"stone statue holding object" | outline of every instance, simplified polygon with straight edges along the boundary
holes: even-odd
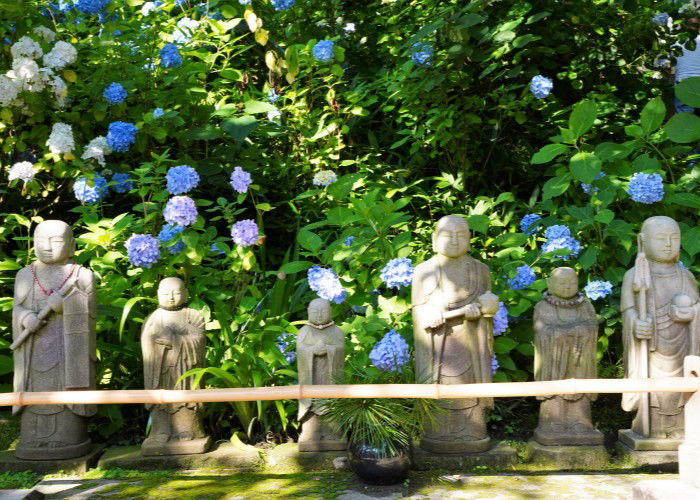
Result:
[[[94,275],[90,270],[73,262],[75,242],[72,230],[68,224],[57,220],[49,220],[39,223],[34,232],[34,249],[37,260],[17,273],[14,291],[13,319],[14,385],[14,392],[61,391],[95,388],[95,333],[96,303]],[[92,447],[87,431],[87,418],[97,413],[94,405],[73,404],[69,405],[36,405],[12,408],[15,414],[21,413],[20,440],[14,453],[19,458],[29,460],[58,460],[80,457],[89,453]]]
[[[186,307],[188,295],[183,281],[175,277],[162,279],[158,288],[159,309],[147,317],[142,328],[141,340],[144,362],[144,383],[146,389],[191,390],[191,377],[179,381],[180,377],[188,370],[205,366],[206,338],[204,334],[204,319],[199,311]],[[175,404],[149,404],[145,407],[150,410],[152,427],[149,435],[142,444],[142,455],[167,455],[205,453],[211,445],[211,438],[205,433],[201,418],[201,403],[179,403]]]
[[[491,281],[488,266],[469,256],[471,232],[467,221],[462,217],[450,215],[439,219],[432,237],[434,256],[415,268],[412,285],[412,295],[416,369],[419,382],[449,384],[488,383],[492,381],[491,362],[493,355],[493,316],[498,310],[498,297],[491,293]],[[437,453],[479,452],[488,450],[491,446],[486,427],[485,412],[493,406],[493,398],[469,398],[441,401],[440,406],[447,410],[444,414],[436,416],[436,423],[423,436],[420,445],[426,451]]]
[[[548,291],[534,309],[535,357],[535,377],[537,381],[559,380],[572,378],[583,379],[596,378],[596,348],[598,328],[597,316],[593,305],[579,291],[578,276],[573,268],[561,267],[554,270],[548,280]],[[539,443],[546,446],[603,445],[604,435],[592,426],[590,402],[596,399],[596,394],[569,394],[537,397],[542,401],[540,408],[539,423],[533,438]]]
[[[309,304],[307,324],[299,332],[297,338],[297,361],[299,384],[327,385],[336,383],[342,377],[345,353],[345,343],[343,331],[332,321],[330,304],[326,299],[316,298]],[[346,449],[346,443],[318,416],[323,414],[323,409],[312,399],[300,399],[298,417],[302,425],[302,429],[299,439],[299,451],[329,451]]]
[[[684,356],[699,354],[700,330],[700,308],[697,284],[693,275],[679,264],[681,232],[676,220],[663,216],[655,216],[645,220],[638,238],[638,254],[634,267],[625,274],[622,287],[621,307],[623,318],[624,362],[626,378],[652,378],[682,376]],[[669,450],[676,449],[684,434],[684,405],[689,395],[681,393],[623,393],[622,406],[625,411],[637,411],[630,430],[619,431],[621,441],[634,449],[642,449],[636,445],[640,440],[647,439],[644,449]]]

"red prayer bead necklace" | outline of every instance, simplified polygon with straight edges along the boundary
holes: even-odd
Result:
[[[58,288],[48,290],[43,287],[36,274],[34,267],[34,262],[30,266],[30,270],[33,277],[34,281],[41,291],[47,296],[51,296],[53,292],[58,291],[63,287],[73,274],[77,265],[78,264],[73,264],[70,271]]]

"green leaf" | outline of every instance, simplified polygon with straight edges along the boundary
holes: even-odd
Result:
[[[645,135],[647,136],[659,128],[662,124],[666,114],[666,107],[661,97],[657,96],[648,103],[642,110],[640,123]]]
[[[534,356],[534,348],[532,344],[528,343],[522,343],[517,346],[516,350],[522,354],[526,356]]]
[[[602,162],[594,153],[586,152],[579,152],[570,159],[570,166],[573,177],[581,182],[590,184],[595,178],[601,170]]]
[[[540,149],[537,153],[534,154],[531,160],[531,164],[542,164],[547,163],[557,156],[567,151],[569,147],[563,144],[548,144]]]
[[[228,118],[222,121],[221,125],[221,129],[238,141],[243,141],[248,135],[257,125],[258,123],[254,116],[250,115],[246,115],[238,117]]]
[[[294,261],[284,264],[279,270],[287,274],[291,274],[306,270],[312,267],[314,265],[308,261]]]
[[[4,355],[0,355],[0,375],[5,375],[14,371],[14,365],[13,360],[11,357]]]
[[[495,353],[500,354],[506,354],[518,346],[518,342],[508,337],[504,336],[499,336],[494,339],[494,349]]]
[[[527,242],[529,238],[527,234],[521,233],[505,233],[498,236],[491,242],[495,245],[507,247],[518,247],[523,245]]]
[[[547,200],[559,196],[565,192],[568,188],[570,184],[571,180],[568,176],[557,176],[550,179],[544,184],[543,189],[543,200]]]
[[[130,298],[125,304],[123,308],[121,317],[119,325],[118,334],[120,342],[122,341],[124,327],[128,318],[130,312],[134,305],[138,302],[144,300],[153,300],[149,297],[140,296]]]
[[[625,158],[634,150],[629,144],[619,144],[611,142],[605,142],[598,145],[595,149],[595,153],[603,162]]]
[[[206,126],[192,128],[184,133],[182,137],[186,139],[195,140],[213,140],[222,137],[222,135],[220,131],[212,125],[204,125]]]
[[[667,204],[668,203],[676,204],[696,209],[700,209],[700,196],[690,193],[676,193],[669,196],[666,200]]]
[[[295,75],[299,72],[299,55],[298,50],[296,46],[288,46],[285,51],[285,57],[287,64],[288,73]]]
[[[276,106],[269,103],[255,100],[250,100],[245,103],[245,112],[249,114],[254,114],[265,113],[277,110]]]
[[[234,81],[240,81],[243,79],[243,75],[240,71],[233,69],[229,68],[220,71],[219,76],[226,79]]]
[[[595,102],[590,100],[583,100],[575,105],[569,120],[569,127],[574,134],[576,138],[580,137],[592,127],[597,115],[597,110]]]
[[[327,192],[337,199],[341,200],[346,198],[352,190],[354,183],[363,177],[363,175],[358,173],[353,174],[347,174],[338,178],[339,179],[327,188]]]
[[[700,117],[690,113],[677,113],[670,118],[664,126],[664,130],[671,141],[678,143],[690,143],[700,140]]]
[[[614,214],[611,210],[607,209],[602,209],[599,213],[595,215],[594,219],[598,222],[600,222],[604,224],[609,224],[614,218]]]
[[[597,259],[597,249],[593,246],[589,246],[578,259],[578,263],[580,264],[583,269],[588,269],[592,267],[596,263]]]
[[[693,257],[700,252],[700,227],[697,226],[683,232],[682,239],[682,245],[683,249],[687,251],[690,256]]]
[[[489,225],[489,217],[485,215],[481,214],[475,214],[467,217],[468,223],[470,227],[473,231],[479,232],[483,234],[487,233]]]
[[[323,242],[321,238],[316,234],[307,230],[303,229],[298,232],[297,239],[298,243],[304,248],[313,252],[316,253],[322,248]]]
[[[605,227],[604,234],[605,237],[614,237],[623,240],[631,238],[633,235],[633,229],[632,225],[626,222],[619,219],[616,219],[612,221]]]
[[[645,136],[644,131],[641,126],[634,124],[630,124],[632,125],[626,125],[624,128],[626,134],[632,137],[637,138],[641,138]]]
[[[410,305],[407,300],[403,298],[398,296],[394,296],[388,299],[387,299],[380,295],[378,298],[378,306],[381,311],[388,312],[394,314],[402,314],[410,310]]]
[[[677,98],[685,104],[696,108],[700,107],[700,77],[696,76],[692,77],[686,78],[675,85],[675,94]]]

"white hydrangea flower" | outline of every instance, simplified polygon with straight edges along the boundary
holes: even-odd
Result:
[[[22,161],[14,164],[11,168],[9,174],[8,180],[11,181],[18,179],[22,179],[25,183],[33,179],[35,175],[35,171],[32,163],[27,161]]]
[[[8,76],[17,80],[23,85],[27,82],[31,82],[39,78],[39,66],[33,59],[24,57],[22,58],[17,58],[13,60],[11,72],[8,72]]]
[[[33,32],[37,35],[41,37],[47,42],[53,42],[57,34],[45,26],[41,25],[34,28]]]
[[[51,80],[50,84],[53,89],[56,100],[57,106],[60,108],[65,105],[68,92],[67,86],[64,80],[60,76],[56,76]]]
[[[16,100],[21,89],[19,85],[13,80],[4,75],[0,75],[0,105],[6,107],[18,104],[17,103]]]
[[[86,147],[82,157],[83,160],[96,159],[99,164],[103,167],[105,166],[105,161],[104,156],[111,153],[112,149],[108,145],[105,137],[99,136],[91,140]]]
[[[13,58],[28,58],[35,59],[39,58],[44,54],[39,44],[27,36],[23,36],[15,43],[11,46],[10,50]]]
[[[145,17],[149,15],[150,13],[156,9],[156,6],[154,2],[149,1],[149,2],[144,3],[141,10],[141,15]]]
[[[68,153],[72,151],[75,146],[72,128],[70,125],[63,123],[55,123],[52,128],[52,131],[46,143],[52,153],[56,154],[61,153]]]
[[[58,41],[54,46],[49,53],[45,54],[43,58],[44,65],[50,68],[57,69],[61,69],[73,63],[77,60],[77,50],[69,43],[62,41]]]

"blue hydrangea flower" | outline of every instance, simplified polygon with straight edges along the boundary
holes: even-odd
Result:
[[[599,280],[589,282],[584,288],[584,291],[587,297],[592,300],[595,300],[604,298],[612,293],[612,285],[610,282]]]
[[[498,336],[505,332],[508,328],[509,324],[508,315],[508,310],[503,302],[499,302],[499,307],[496,313],[493,318],[493,332],[494,336]]]
[[[678,261],[678,265],[681,269],[688,270],[688,268],[682,261]]]
[[[312,53],[315,59],[320,62],[326,62],[330,61],[333,57],[333,50],[334,42],[330,40],[320,40],[313,46]]]
[[[279,109],[273,109],[275,110],[268,111],[267,114],[267,118],[268,120],[279,124],[280,122],[281,117],[282,113]]]
[[[178,21],[176,25],[177,27],[173,33],[173,39],[175,43],[182,44],[186,43],[190,41],[194,32],[199,26],[199,21],[194,20],[188,17],[184,17]]]
[[[109,124],[108,131],[106,138],[107,143],[112,150],[116,152],[125,152],[129,150],[131,146],[135,141],[135,135],[138,130],[136,126],[127,122],[117,121]]]
[[[276,91],[274,87],[270,87],[268,91],[267,100],[271,103],[275,103],[280,97],[280,96]]]
[[[594,188],[591,184],[583,183],[582,182],[581,186],[584,192],[589,195],[599,192],[599,188],[595,187]],[[599,172],[596,176],[594,180],[594,181],[602,178],[605,177],[605,173],[601,172]]]
[[[377,368],[383,371],[395,371],[400,370],[407,365],[410,359],[409,354],[409,347],[405,339],[392,328],[380,341],[378,341],[375,345],[370,353],[369,357],[373,365]]]
[[[178,234],[184,231],[184,227],[179,225],[165,224],[158,235],[158,240],[163,243],[167,251],[175,255],[185,248],[185,244],[183,241],[179,240],[173,243],[169,244],[176,236]]]
[[[649,174],[636,172],[632,177],[628,186],[627,192],[634,201],[645,204],[650,204],[663,200],[664,192],[662,177],[657,173]]]
[[[192,224],[196,221],[198,213],[194,202],[189,196],[175,196],[169,199],[164,210],[164,219],[170,224],[178,224],[184,226],[188,226]]]
[[[428,66],[432,65],[432,59],[434,54],[434,50],[431,45],[424,42],[417,42],[412,45],[412,51],[411,58],[414,64],[418,66]]]
[[[664,12],[660,12],[653,16],[651,20],[652,22],[653,23],[657,25],[662,26],[666,25],[670,17],[668,13]]]
[[[247,192],[249,186],[252,182],[251,174],[244,170],[240,166],[236,166],[230,177],[230,183],[233,189],[239,193],[243,193]]]
[[[281,11],[289,9],[294,6],[294,0],[271,0],[272,5],[277,11]]]
[[[179,166],[171,167],[166,174],[167,184],[167,189],[170,194],[182,194],[194,189],[198,184],[201,178],[193,167],[186,165],[181,165]]]
[[[307,278],[310,288],[322,298],[338,304],[343,302],[346,296],[346,292],[343,287],[336,273],[331,269],[323,268],[319,266],[314,266],[307,271]]]
[[[493,355],[491,362],[491,369],[492,375],[495,375],[496,372],[500,366],[497,360],[495,355]]]
[[[523,265],[518,267],[516,271],[516,275],[508,280],[508,284],[510,289],[515,290],[520,290],[524,289],[528,287],[535,282],[536,278],[536,274],[531,267],[527,265]]]
[[[182,65],[182,59],[177,46],[171,43],[165,45],[160,52],[161,66],[164,68],[169,68],[178,67]]]
[[[553,84],[552,80],[548,78],[541,75],[537,75],[533,77],[530,83],[530,89],[534,96],[538,99],[542,99],[548,96],[553,88]]]
[[[158,240],[150,234],[133,234],[125,243],[129,260],[133,266],[150,268],[153,264],[157,262],[160,257],[160,252]]]
[[[294,335],[285,332],[279,335],[278,334],[276,345],[277,347],[284,356],[286,360],[289,364],[293,363],[296,359],[296,351],[294,350],[294,346],[296,339]]]
[[[232,227],[231,232],[233,241],[237,244],[243,247],[253,246],[259,238],[259,228],[253,219],[247,219],[236,222]]]
[[[77,0],[75,3],[75,7],[80,11],[85,14],[89,15],[93,15],[102,13],[107,6],[111,0]]]
[[[537,214],[531,213],[533,214],[528,214],[523,217],[520,223],[520,227],[522,232],[526,234],[530,235],[534,234],[538,230],[540,226],[536,223],[541,220],[541,216]]]
[[[218,247],[216,242],[213,242],[210,247],[210,251],[215,252],[221,255],[225,255],[226,253],[225,251],[219,248]]]
[[[114,82],[104,89],[103,95],[107,101],[111,104],[117,104],[121,103],[126,99],[127,95],[126,91],[121,84]]]
[[[163,108],[157,108],[152,112],[152,116],[155,120],[156,119],[164,115],[165,112],[164,112]]]
[[[555,257],[565,260],[568,260],[573,257],[577,257],[581,251],[582,247],[579,241],[569,236],[550,239],[546,241],[542,248],[543,253],[547,253],[564,249],[568,250],[571,253],[564,255],[556,255]]]
[[[312,181],[313,184],[319,186],[327,186],[337,181],[337,174],[331,170],[323,170],[316,173]]]
[[[546,239],[555,239],[567,237],[571,236],[570,230],[567,226],[563,225],[554,225],[547,228],[544,235]]]
[[[354,238],[354,236],[350,235],[352,236],[348,236],[344,241],[344,245],[347,247],[351,246],[353,242]]]
[[[124,193],[130,191],[133,187],[133,183],[131,178],[129,174],[123,173],[115,173],[112,177],[111,181],[112,185],[112,190],[117,193]]]
[[[73,189],[76,198],[83,203],[93,203],[102,199],[106,194],[108,190],[107,186],[107,182],[105,178],[99,174],[95,174],[92,180],[93,185],[92,186],[88,183],[88,179],[84,176],[79,178],[74,182]]]
[[[383,282],[390,288],[399,288],[403,286],[409,286],[411,283],[414,271],[411,260],[407,258],[394,258],[389,261],[382,270],[380,276]]]

